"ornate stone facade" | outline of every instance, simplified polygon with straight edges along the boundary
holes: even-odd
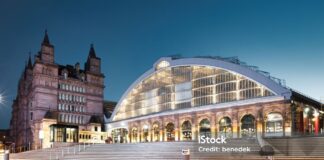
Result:
[[[18,87],[17,96],[12,105],[12,118],[10,124],[11,135],[15,140],[16,147],[49,147],[57,142],[78,142],[80,138],[83,138],[80,133],[88,131],[101,132],[101,123],[103,119],[104,76],[101,71],[101,59],[97,57],[93,45],[91,45],[84,70],[80,68],[80,64],[70,65],[61,65],[55,62],[54,53],[54,47],[50,42],[46,31],[40,50],[36,56],[33,64],[31,56],[30,56],[27,64],[19,80]]]

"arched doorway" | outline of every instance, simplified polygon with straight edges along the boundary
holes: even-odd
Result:
[[[131,142],[133,143],[137,143],[138,141],[138,129],[135,127],[134,127],[131,132]]]
[[[200,121],[199,126],[200,127],[199,130],[199,134],[200,136],[211,137],[211,128],[210,121],[208,119],[204,119]]]
[[[148,125],[144,125],[142,131],[143,129],[143,140],[141,141],[145,142],[149,142],[149,129]]]
[[[153,140],[154,142],[158,142],[160,137],[160,131],[158,122],[155,122],[153,125]]]
[[[256,129],[255,119],[253,115],[249,114],[244,116],[243,116],[241,120],[241,135],[243,138],[254,137],[255,137]]]
[[[283,136],[283,118],[281,114],[279,113],[270,113],[267,115],[266,124],[266,131],[265,136]]]
[[[184,121],[181,127],[182,133],[182,138],[185,142],[187,140],[191,140],[192,138],[192,133],[191,129],[192,127],[191,123],[187,120],[188,121]]]
[[[224,118],[220,119],[219,124],[219,132],[220,136],[229,137],[229,138],[232,137],[232,123],[230,118],[228,117],[222,117]]]
[[[169,122],[166,126],[166,131],[167,141],[175,141],[175,128],[174,124],[170,122],[170,124]]]
[[[128,132],[127,129],[123,128],[119,128],[112,130],[113,143],[127,143],[127,136]]]

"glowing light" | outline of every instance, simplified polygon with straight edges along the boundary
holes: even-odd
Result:
[[[319,115],[319,111],[318,113],[315,109],[315,112],[313,114],[314,117],[318,117]]]
[[[0,105],[4,105],[6,103],[5,99],[6,99],[4,92],[0,92]]]
[[[305,108],[304,110],[307,114],[309,112],[309,108]]]
[[[0,104],[3,104],[4,100],[4,98],[2,94],[0,94]]]
[[[170,66],[170,63],[166,61],[161,61],[159,64],[158,63],[156,68],[159,69],[164,68]]]
[[[144,129],[148,129],[148,125],[144,125],[143,128]]]

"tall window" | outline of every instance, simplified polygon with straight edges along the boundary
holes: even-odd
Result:
[[[33,120],[33,112],[30,112],[30,120]]]

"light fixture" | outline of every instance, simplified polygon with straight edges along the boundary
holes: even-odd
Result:
[[[314,117],[318,117],[319,115],[319,113],[316,109],[313,114]]]
[[[5,98],[6,100],[5,93],[0,91],[0,105],[4,105],[6,102],[6,101]]]
[[[0,104],[3,104],[4,98],[2,94],[0,94]]]

